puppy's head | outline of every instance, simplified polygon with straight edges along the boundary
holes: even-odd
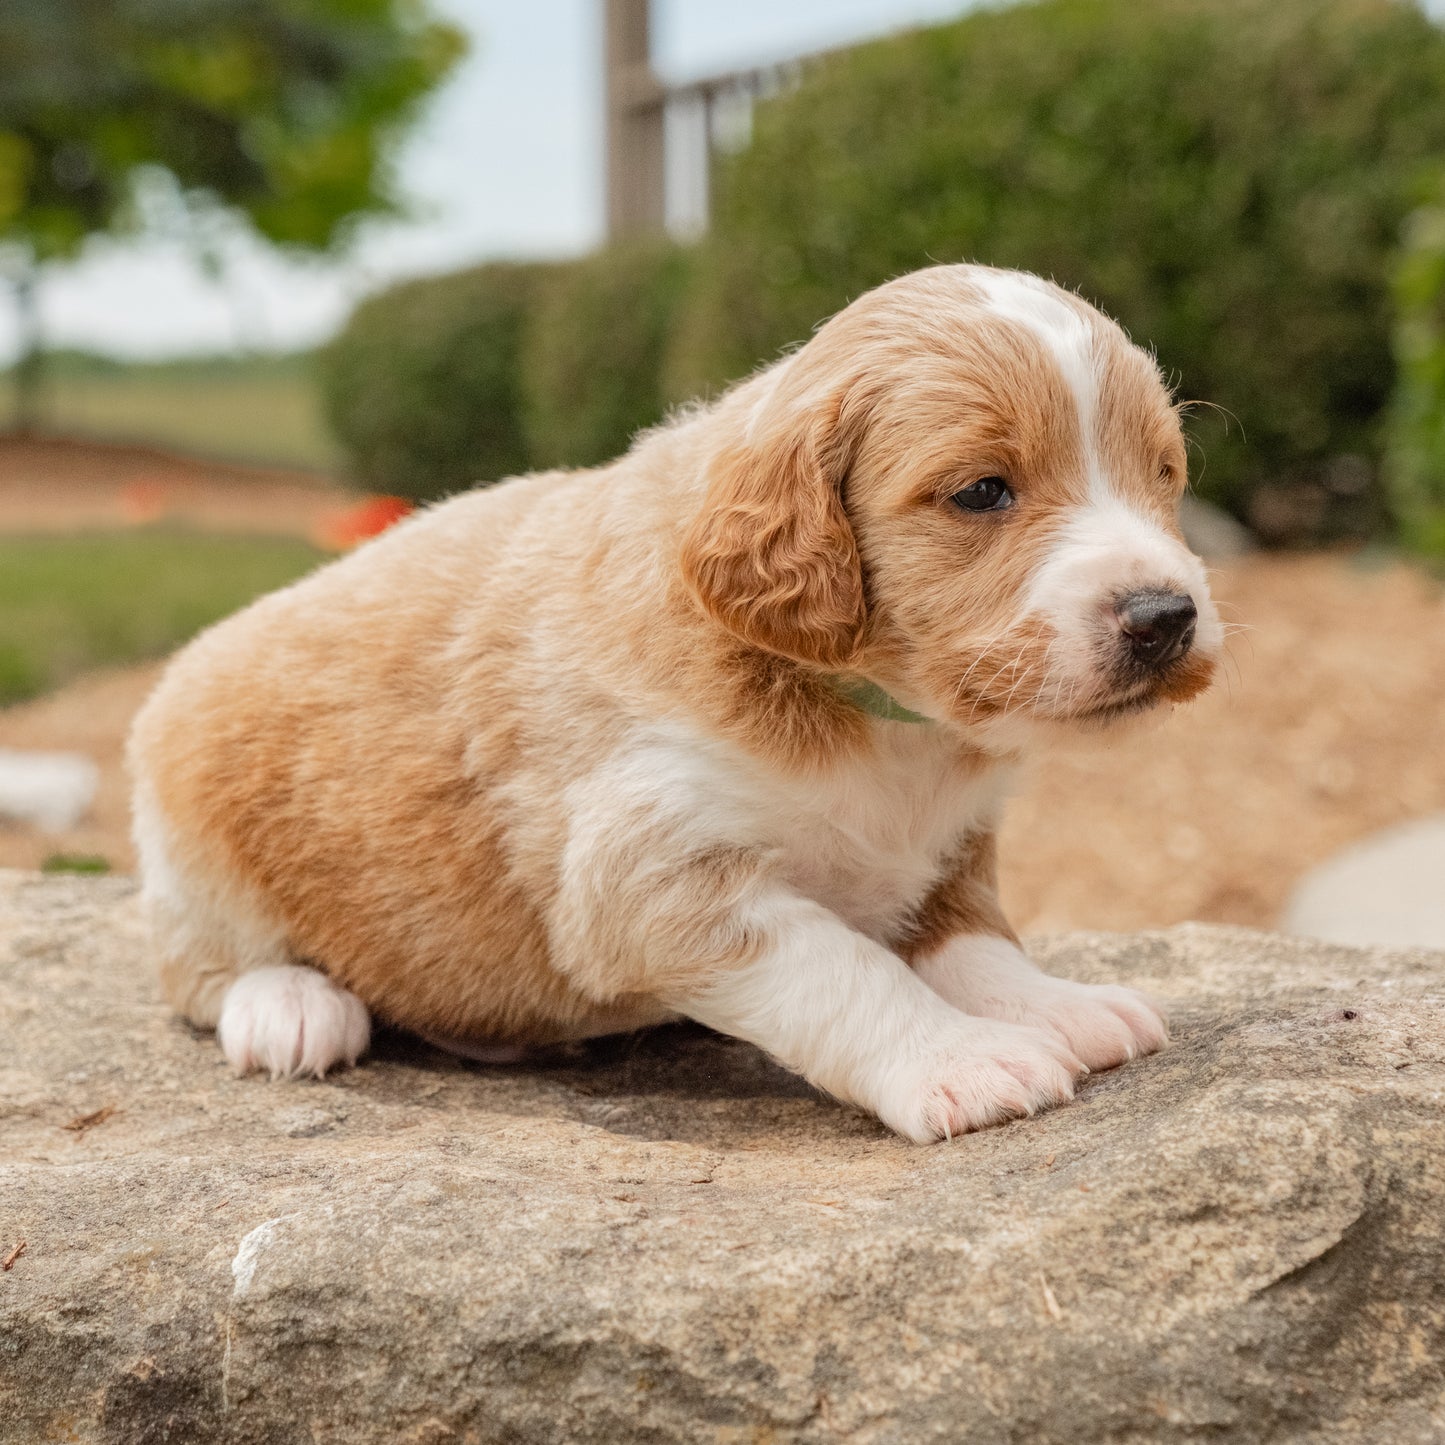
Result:
[[[920,271],[871,292],[832,319],[800,352],[749,382],[724,403],[703,506],[683,542],[683,573],[704,607],[741,639],[816,667],[862,673],[923,714],[1011,744],[1024,722],[1100,723],[1199,693],[1210,681],[1223,636],[1200,562],[1186,549],[1177,525],[1187,463],[1179,419],[1154,362],[1111,322],[1075,296],[1032,276],[968,265]]]

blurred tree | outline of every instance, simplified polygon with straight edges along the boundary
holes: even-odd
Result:
[[[90,235],[188,224],[204,255],[217,216],[239,216],[266,240],[282,246],[319,251],[343,242],[360,219],[402,209],[392,163],[396,145],[421,103],[464,51],[461,33],[431,17],[424,0],[5,0],[0,7],[0,252],[14,281],[21,318],[23,357],[17,369],[19,425],[34,420],[40,349],[34,294],[40,263],[73,257]]]

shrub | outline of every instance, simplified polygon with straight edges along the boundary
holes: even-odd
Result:
[[[721,169],[714,231],[703,245],[666,369],[673,396],[717,386],[771,356],[865,288],[932,260],[972,259],[1033,270],[1080,289],[1155,349],[1184,396],[1213,402],[1239,419],[1204,409],[1191,424],[1208,457],[1195,480],[1201,493],[1247,515],[1252,493],[1306,489],[1319,497],[1321,529],[1363,526],[1377,506],[1381,422],[1392,382],[1388,257],[1421,163],[1445,149],[1445,36],[1411,5],[1372,0],[1042,0],[860,47],[819,61],[799,90],[758,107],[752,145]]]
[[[460,273],[406,283],[365,300],[320,360],[323,395],[330,422],[350,456],[354,477],[369,487],[423,501],[525,470],[530,465],[523,424],[520,370],[523,330],[544,266],[492,264]]]
[[[533,465],[589,466],[612,459],[625,451],[635,432],[660,420],[665,409],[660,383],[661,361],[685,274],[684,253],[677,247],[660,243],[616,248],[548,271],[538,289],[536,308],[525,330],[522,361],[525,429]]]
[[[1394,282],[1398,316],[1393,339],[1399,376],[1390,422],[1387,474],[1393,506],[1405,544],[1426,555],[1445,560],[1445,208],[1437,205],[1420,210],[1408,224]]]
[[[353,476],[370,487],[422,500],[541,466],[588,466],[621,454],[636,431],[659,420],[665,410],[659,382],[660,361],[684,276],[684,253],[662,242],[608,250],[579,261],[549,265],[495,265],[404,284],[365,301],[321,359],[322,386],[329,417],[351,458]]]

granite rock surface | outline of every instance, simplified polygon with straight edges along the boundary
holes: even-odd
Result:
[[[524,1066],[482,1068],[387,1035],[364,1067],[320,1083],[270,1084],[231,1077],[212,1041],[174,1020],[159,998],[129,882],[0,874],[0,1263],[0,1442],[361,1442],[856,1442],[1438,1442],[1445,1439],[1445,954],[1366,951],[1202,925],[1132,936],[1080,935],[1040,942],[1035,951],[1055,972],[1146,987],[1171,1003],[1176,1040],[1164,1054],[1091,1079],[1069,1107],[931,1148],[914,1147],[821,1097],[748,1047],[687,1027],[595,1044]]]

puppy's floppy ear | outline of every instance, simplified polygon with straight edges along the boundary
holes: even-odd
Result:
[[[853,451],[841,423],[843,400],[835,397],[820,405],[788,408],[777,417],[762,416],[753,436],[729,442],[714,455],[702,508],[683,539],[680,562],[685,580],[706,611],[732,633],[750,643],[805,663],[843,667],[857,649],[865,619],[863,578],[857,545],[842,502],[841,491]]]

